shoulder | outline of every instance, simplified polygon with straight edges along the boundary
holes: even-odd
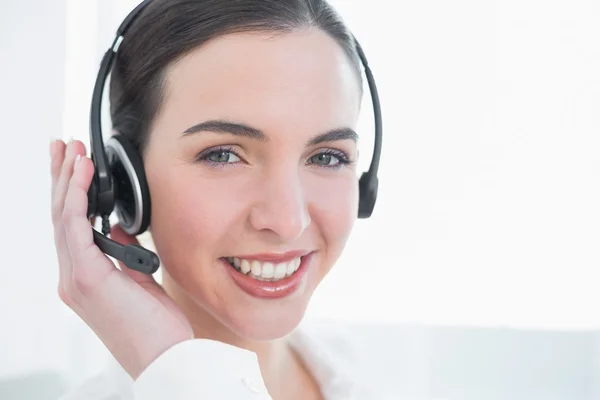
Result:
[[[389,350],[397,340],[397,335],[390,329],[386,329],[384,325],[370,324],[362,324],[322,319],[313,319],[304,321],[294,334],[294,342],[299,342],[305,345],[314,347],[318,353],[329,358],[334,362],[368,365],[369,369],[382,367],[380,362],[382,354],[389,354]]]
[[[364,349],[366,343],[360,341],[361,337],[356,332],[352,330],[349,324],[328,320],[318,320],[314,319],[303,322],[301,326],[290,336],[292,343],[300,352],[309,357],[320,357],[324,361],[328,360],[334,365],[342,365],[347,362],[361,360],[363,358],[361,349]]]
[[[292,342],[312,372],[317,375],[322,387],[329,391],[329,398],[373,399],[382,400],[403,398],[395,385],[400,377],[396,358],[399,354],[391,354],[388,349],[393,348],[393,333],[382,332],[383,326],[354,324],[330,320],[310,320],[303,323],[292,336]]]

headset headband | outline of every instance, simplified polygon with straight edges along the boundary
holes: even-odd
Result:
[[[125,34],[140,14],[153,0],[144,0],[126,17],[118,28],[116,37],[112,45],[105,54],[102,60],[96,83],[94,88],[91,108],[90,133],[91,150],[97,173],[97,187],[99,194],[109,192],[112,187],[109,171],[107,157],[105,152],[101,124],[101,109],[103,92],[106,80],[110,72],[114,58]],[[374,78],[365,55],[358,41],[354,38],[355,47],[362,63],[370,90],[373,107],[375,132],[373,156],[367,173],[372,179],[376,179],[380,160],[382,144],[382,118],[378,93]],[[102,208],[100,203],[98,207]]]

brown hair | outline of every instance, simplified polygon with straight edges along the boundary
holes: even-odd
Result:
[[[126,34],[117,54],[112,71],[110,86],[110,110],[113,128],[129,138],[143,155],[148,139],[148,133],[162,102],[164,87],[164,73],[168,66],[202,44],[221,35],[245,32],[263,32],[284,33],[305,28],[316,27],[329,34],[343,49],[357,70],[360,79],[360,63],[355,46],[354,39],[334,9],[324,0],[154,0],[145,8]]]

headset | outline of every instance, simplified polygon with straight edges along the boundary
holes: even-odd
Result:
[[[90,118],[90,134],[91,156],[94,166],[94,175],[88,191],[88,218],[102,217],[102,234],[92,226],[94,241],[102,252],[120,261],[129,268],[147,274],[152,274],[158,270],[160,263],[158,256],[153,252],[138,245],[123,245],[109,238],[110,226],[109,217],[114,211],[123,230],[133,236],[141,234],[148,228],[150,221],[151,200],[141,157],[134,145],[122,135],[114,135],[104,145],[101,123],[101,110],[104,87],[118,49],[128,29],[140,14],[152,0],[144,0],[124,19],[117,31],[116,37],[112,45],[103,56],[93,91]],[[378,94],[374,79],[365,55],[357,39],[353,38],[357,52],[363,66],[369,87],[373,106],[375,132],[374,151],[369,169],[361,175],[359,182],[359,197],[358,218],[370,218],[377,200],[378,182],[377,172],[380,160],[382,136],[382,119]]]

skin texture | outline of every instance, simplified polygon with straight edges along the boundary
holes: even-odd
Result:
[[[286,344],[286,337],[300,323],[312,294],[340,256],[356,219],[358,200],[356,165],[357,147],[353,140],[345,139],[307,145],[311,139],[330,130],[356,127],[360,102],[360,89],[356,73],[346,55],[333,39],[315,28],[276,36],[257,33],[234,34],[220,37],[191,52],[167,70],[165,98],[151,129],[148,146],[143,157],[152,200],[151,235],[162,264],[163,285],[159,287],[153,279],[126,269],[119,272],[93,244],[89,223],[85,218],[85,195],[94,168],[90,160],[83,156],[72,173],[75,156],[86,154],[83,144],[75,141],[66,147],[62,141],[52,143],[53,218],[61,275],[59,293],[64,302],[79,313],[134,378],[169,346],[191,337],[215,339],[257,352],[266,385],[274,399],[320,398],[316,384],[300,360]],[[220,258],[263,253],[281,253],[292,250],[314,251],[304,282],[295,293],[285,298],[270,300],[255,298],[237,288]],[[189,134],[182,133],[192,126],[212,119],[241,124],[263,132],[263,139],[207,130]],[[126,331],[136,330],[158,332],[141,344]],[[113,239],[131,244],[136,240],[114,229]],[[140,301],[126,306],[119,300],[133,295]],[[98,266],[81,271],[80,264],[92,262]]]

